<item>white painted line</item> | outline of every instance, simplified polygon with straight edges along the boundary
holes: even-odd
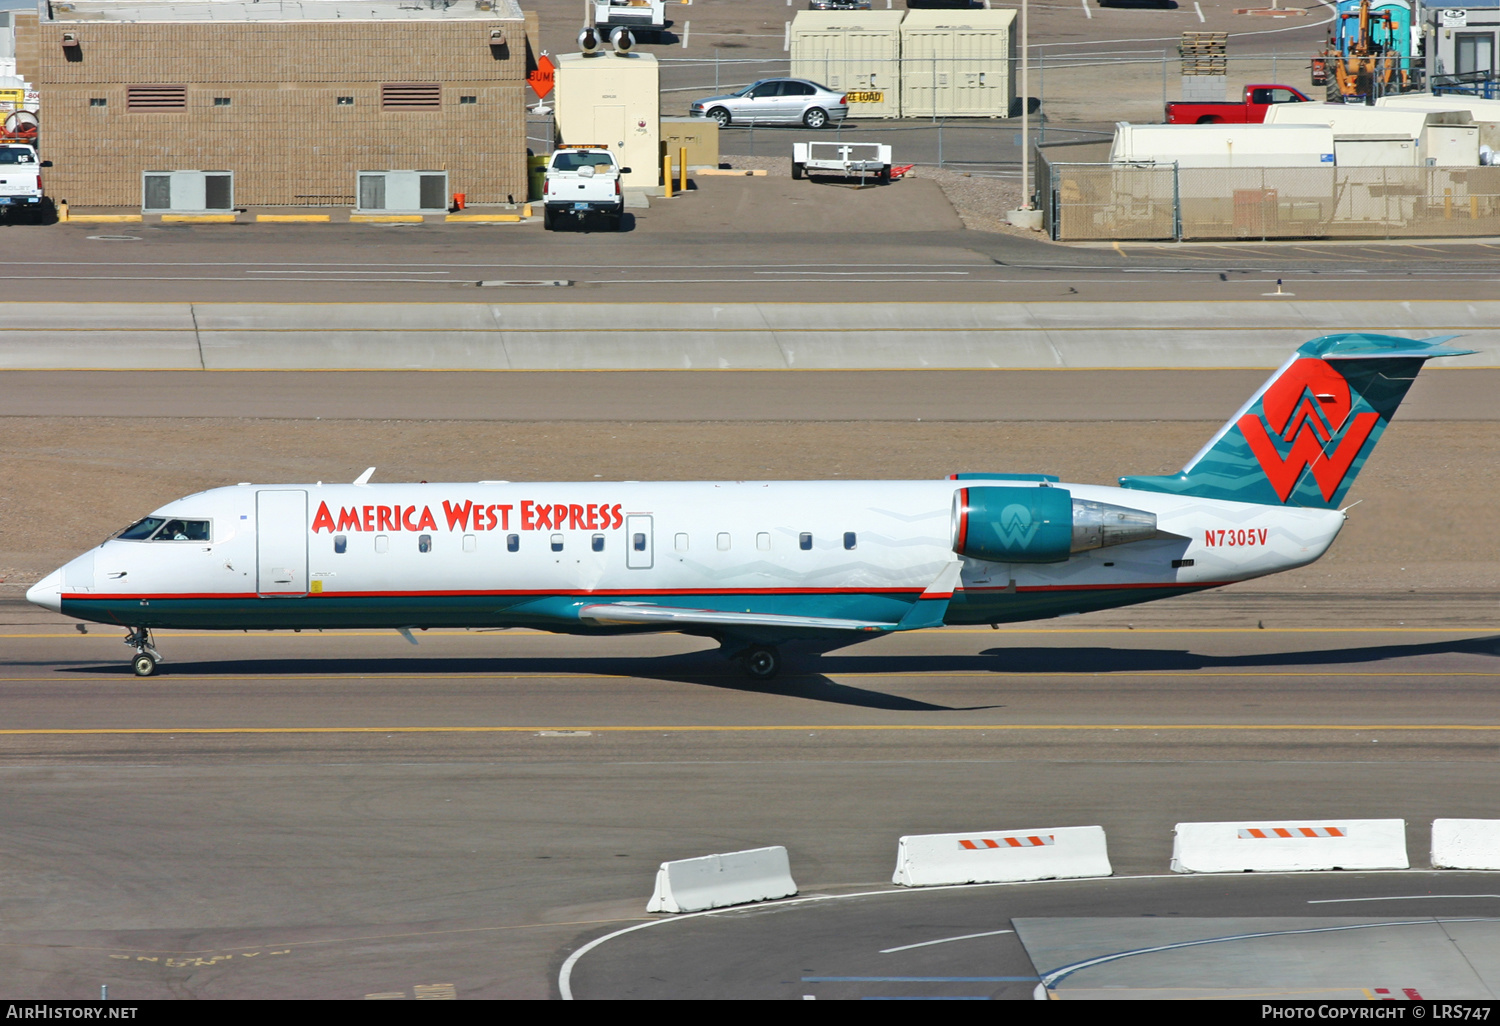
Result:
[[[1081,0],[1083,10],[1087,18],[1090,20],[1092,19],[1092,14],[1088,4],[1088,0]]]
[[[1195,0],[1194,7],[1201,24],[1206,20],[1202,11],[1199,3]]]
[[[811,274],[818,274],[828,276],[847,276],[872,273],[867,271],[851,272],[819,271],[815,270],[797,271],[782,271],[758,270],[753,273],[764,275],[792,275],[803,276]],[[915,274],[968,276],[971,272],[967,271],[892,271],[891,274],[911,275]],[[420,272],[424,273],[447,273],[445,272]],[[273,272],[257,272],[261,273],[275,273]]]
[[[622,279],[590,280],[588,284],[656,284],[661,283],[682,284],[735,283],[751,282],[762,284],[795,285],[804,283],[799,281],[744,278],[695,279],[687,278],[650,279],[620,278]],[[892,276],[870,278],[848,278],[847,283],[953,283],[951,279],[929,278],[907,278]],[[219,280],[244,280],[240,279],[184,278],[180,279],[160,278],[123,278],[119,280],[183,280],[196,281]],[[86,279],[61,279],[66,280],[115,280],[109,278],[92,276]],[[405,279],[348,279],[355,280],[385,281]],[[9,280],[21,276],[0,276],[0,280]],[[440,283],[439,279],[426,279],[432,283]],[[1036,283],[1057,283],[1047,279]],[[1057,282],[1071,283],[1071,279],[1061,280]],[[345,279],[318,279],[340,281]],[[255,279],[260,280],[282,280],[278,279]],[[825,279],[812,279],[819,282]],[[303,279],[284,279],[289,280],[307,280]]]
[[[1424,895],[1396,896],[1309,900],[1307,904],[1317,904],[1363,902],[1401,900],[1430,900],[1453,899],[1500,898],[1500,894],[1428,894]]]
[[[1013,934],[1014,930],[1007,929],[952,937],[880,950],[880,953],[893,953],[933,945],[978,938],[1009,934]]]
[[[685,49],[689,46],[690,29],[691,21],[687,19],[684,23],[684,29],[680,47]]]
[[[250,269],[245,271],[246,274],[282,274],[317,275],[354,273],[359,274],[395,274],[399,273],[412,274],[434,275],[447,274],[452,272],[442,270],[422,271],[406,271],[394,269],[388,270],[359,270],[354,268],[328,271],[288,268],[275,270],[260,270]]]

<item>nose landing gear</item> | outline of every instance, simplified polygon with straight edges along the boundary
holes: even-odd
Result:
[[[145,677],[154,675],[161,657],[154,647],[150,631],[145,628],[132,628],[124,639],[124,643],[135,650],[136,654],[130,662],[136,676]]]

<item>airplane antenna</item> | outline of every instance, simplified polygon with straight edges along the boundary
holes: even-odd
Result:
[[[353,482],[354,485],[366,485],[370,480],[376,468],[372,466],[368,468],[357,478]]]

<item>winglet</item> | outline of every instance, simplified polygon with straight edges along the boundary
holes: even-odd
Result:
[[[355,485],[362,486],[368,484],[376,468],[372,466],[368,468],[352,482]]]

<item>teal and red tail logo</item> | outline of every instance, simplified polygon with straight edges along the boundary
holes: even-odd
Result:
[[[1235,423],[1281,502],[1286,502],[1305,473],[1309,470],[1325,501],[1331,501],[1381,418],[1372,410],[1354,412],[1350,384],[1330,363],[1320,359],[1298,359],[1267,388],[1261,399],[1261,414],[1246,413]]]
[[[1413,340],[1378,335],[1348,334],[1318,338],[1304,345],[1209,442],[1183,470],[1175,475],[1121,477],[1122,487],[1272,505],[1337,509],[1426,359],[1470,353],[1440,345],[1445,339]]]

